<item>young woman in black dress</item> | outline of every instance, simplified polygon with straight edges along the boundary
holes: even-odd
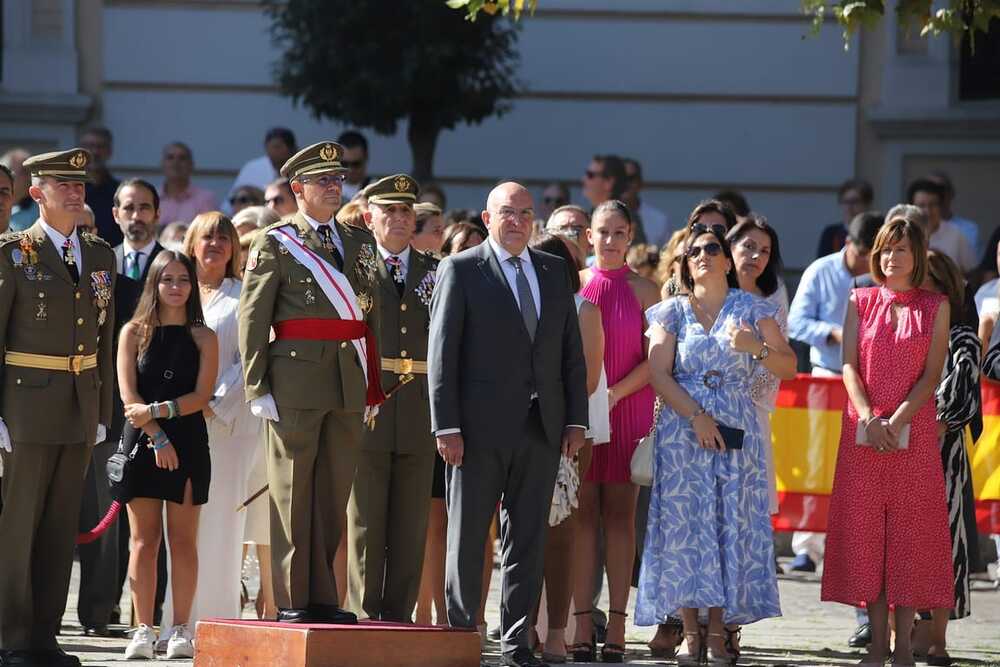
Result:
[[[196,539],[200,506],[207,502],[211,470],[206,424],[202,413],[213,394],[218,362],[217,340],[213,331],[204,325],[194,266],[185,255],[164,249],[153,261],[134,317],[122,328],[116,366],[127,423],[123,436],[126,452],[139,446],[123,483],[131,532],[129,576],[137,630],[126,650],[126,659],[152,659],[156,638],[152,628],[156,577],[156,560],[162,533],[162,519],[164,504],[171,557],[171,577],[175,624],[167,645],[167,658],[193,657],[191,634],[186,625],[197,581],[198,563]]]

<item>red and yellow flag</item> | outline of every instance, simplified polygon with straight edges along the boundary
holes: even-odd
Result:
[[[847,395],[841,378],[827,378],[801,374],[794,379],[782,383],[777,398],[777,408],[771,420],[779,505],[779,513],[772,518],[775,530],[825,531],[841,429],[842,411],[847,403]],[[968,446],[975,498],[977,523],[980,531],[986,533],[1000,533],[1000,384],[984,381],[982,385],[984,430],[977,442]]]

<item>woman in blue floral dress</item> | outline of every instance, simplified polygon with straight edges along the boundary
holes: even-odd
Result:
[[[764,445],[750,393],[753,372],[760,363],[781,379],[795,376],[795,357],[775,322],[776,308],[766,300],[736,289],[730,248],[720,232],[696,223],[688,240],[680,275],[690,294],[671,298],[648,310],[652,383],[666,404],[657,424],[654,460],[654,477],[636,608],[637,625],[654,625],[679,612],[683,620],[687,654],[679,657],[680,664],[697,664],[705,655],[712,664],[730,664],[734,658],[725,649],[724,623],[745,624],[780,614],[773,550]],[[718,425],[743,430],[742,449],[727,449]],[[708,636],[700,635],[697,610],[708,608]]]

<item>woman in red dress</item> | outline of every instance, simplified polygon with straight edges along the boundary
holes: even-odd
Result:
[[[915,608],[945,607],[953,604],[951,549],[943,474],[938,445],[934,391],[941,377],[949,339],[949,304],[945,296],[919,288],[927,272],[927,239],[923,229],[911,221],[893,217],[880,230],[871,253],[872,275],[881,286],[853,291],[843,330],[844,382],[850,400],[844,415],[830,509],[821,599],[852,605],[867,603],[873,638],[863,665],[882,665],[888,657],[888,610],[894,606],[896,635],[893,657],[895,666],[914,664],[910,640]]]

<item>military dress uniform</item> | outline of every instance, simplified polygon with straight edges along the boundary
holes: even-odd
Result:
[[[350,622],[335,610],[339,599],[331,566],[340,537],[362,434],[365,408],[380,402],[381,391],[377,384],[377,346],[378,318],[377,253],[373,237],[368,231],[328,221],[342,245],[325,244],[318,231],[301,211],[263,230],[250,248],[239,308],[240,347],[248,402],[271,395],[277,408],[278,421],[267,421],[266,442],[273,580],[276,604],[281,610],[309,610],[308,616],[284,615],[281,620]],[[290,253],[275,234],[284,230],[306,248],[345,275],[356,295],[365,324],[343,321],[311,272]],[[333,142],[321,142],[300,151],[283,166],[282,174],[291,179],[304,175],[345,171],[339,161],[343,149]],[[372,382],[366,383],[365,369],[351,341],[359,335],[342,330],[352,323],[367,330]],[[273,324],[276,339],[269,341]]]
[[[362,617],[403,622],[410,622],[420,586],[436,448],[431,430],[426,364],[431,301],[437,261],[409,247],[397,256],[379,246],[379,288],[381,292],[381,321],[382,387],[387,392],[398,387],[382,406],[374,429],[364,434],[348,510],[348,608]],[[419,187],[406,175],[394,175],[369,186],[369,202],[377,204],[414,203]],[[402,386],[400,382],[408,375],[413,379]]]
[[[29,229],[0,236],[0,345],[4,359],[0,412],[10,436],[12,453],[0,451],[4,469],[3,502],[5,509],[0,516],[0,544],[4,545],[0,573],[0,647],[12,664],[79,664],[76,659],[60,653],[56,639],[67,598],[84,477],[100,425],[110,424],[114,365],[112,356],[115,265],[111,247],[97,236],[79,233],[79,259],[70,236],[70,249],[55,247],[41,218]],[[85,167],[91,156],[82,149],[33,156],[23,164],[35,175],[65,180],[86,180]],[[32,654],[24,661],[16,657],[9,652]]]

